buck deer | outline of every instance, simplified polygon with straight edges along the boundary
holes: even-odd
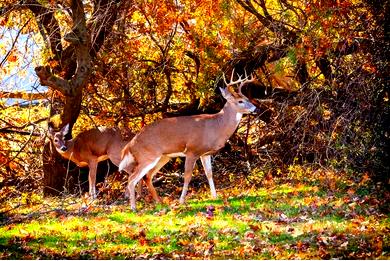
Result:
[[[118,129],[102,127],[88,130],[81,133],[73,139],[69,140],[65,140],[64,137],[69,133],[69,124],[66,124],[59,132],[55,132],[53,128],[49,125],[49,136],[53,143],[55,148],[61,156],[72,161],[80,167],[89,167],[89,195],[94,198],[96,198],[96,175],[98,162],[110,159],[117,167],[121,160],[120,152],[127,143],[129,141],[124,141]],[[131,171],[126,168],[126,172],[131,173]]]
[[[241,92],[241,88],[246,82],[253,81],[253,77],[241,79],[241,75],[237,81],[233,81],[234,70],[229,83],[226,82],[225,76],[223,76],[226,88],[220,88],[221,93],[227,101],[222,110],[215,114],[203,114],[191,116],[185,116],[162,119],[144,127],[122,150],[122,160],[119,166],[119,170],[131,168],[134,171],[129,175],[128,190],[130,194],[130,204],[132,209],[136,210],[135,195],[135,185],[146,175],[146,184],[153,197],[156,201],[160,201],[152,182],[153,177],[172,157],[185,157],[184,186],[179,201],[182,205],[184,203],[195,162],[200,158],[209,183],[212,199],[217,197],[212,175],[211,155],[223,147],[226,142],[235,131],[244,113],[249,113],[254,112],[256,108]],[[233,85],[240,84],[238,93],[234,92]]]

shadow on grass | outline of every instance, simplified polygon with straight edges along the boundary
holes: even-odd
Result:
[[[308,254],[308,258],[341,258],[345,259],[358,258],[371,258],[381,256],[382,251],[388,251],[388,240],[386,236],[389,219],[376,213],[366,195],[358,195],[351,193],[331,193],[311,187],[296,188],[284,186],[273,189],[259,189],[252,194],[213,200],[203,200],[191,199],[185,206],[155,205],[148,205],[144,202],[138,202],[143,205],[138,213],[132,212],[126,202],[113,208],[98,206],[83,210],[68,210],[52,209],[45,212],[34,212],[14,223],[7,223],[9,230],[5,229],[0,239],[0,257],[4,259],[32,259],[36,258],[51,259],[111,259],[160,258],[169,259],[186,258],[185,254],[198,258],[232,258],[237,259],[252,258],[289,258],[289,254]],[[17,223],[27,223],[32,220],[43,221],[38,224],[43,231],[50,221],[60,225],[55,232],[19,232],[28,229],[11,226]],[[68,217],[74,217],[82,223],[73,228],[71,223],[67,223]],[[69,234],[61,229],[70,230]]]

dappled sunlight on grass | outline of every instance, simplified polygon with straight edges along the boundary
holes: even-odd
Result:
[[[139,200],[137,213],[131,211],[127,202],[115,202],[110,205],[101,204],[99,200],[91,202],[76,198],[43,200],[37,204],[21,209],[17,208],[7,212],[8,216],[0,229],[0,257],[4,259],[37,258],[92,258],[96,259],[127,258],[203,259],[208,258],[272,259],[367,258],[389,258],[389,216],[379,212],[379,201],[371,194],[360,194],[359,190],[352,187],[340,187],[329,182],[327,184],[290,182],[268,186],[259,187],[220,189],[218,199],[211,200],[207,188],[202,189],[199,193],[190,195],[185,205],[177,205],[177,199],[164,198],[164,204],[149,203]],[[72,204],[65,204],[67,199]]]

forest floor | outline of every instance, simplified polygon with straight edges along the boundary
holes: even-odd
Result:
[[[138,212],[132,212],[126,200],[108,202],[100,198],[92,202],[78,197],[71,197],[44,199],[40,197],[8,202],[8,206],[15,204],[13,208],[0,210],[0,259],[260,259],[390,259],[390,244],[389,193],[365,176],[358,180],[324,172],[309,181],[285,180],[276,180],[265,182],[260,186],[245,186],[241,184],[218,189],[218,199],[211,201],[207,186],[192,190],[185,205],[178,205],[176,196],[165,196],[163,205],[138,199],[137,204]]]

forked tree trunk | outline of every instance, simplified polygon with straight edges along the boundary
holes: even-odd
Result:
[[[32,11],[41,28],[45,28],[41,32],[51,50],[52,55],[51,59],[57,62],[51,66],[37,66],[35,70],[41,84],[61,93],[64,98],[64,104],[60,114],[61,122],[55,127],[60,128],[69,123],[71,130],[78,117],[81,107],[83,89],[87,86],[91,73],[92,63],[98,52],[111,31],[120,11],[127,10],[133,5],[132,1],[110,0],[101,0],[93,1],[93,14],[91,22],[87,23],[82,0],[71,0],[67,2],[73,24],[72,29],[62,36],[60,26],[55,16],[55,10],[37,1],[27,1],[22,5]],[[89,179],[85,168],[81,170],[72,163],[62,158],[57,151],[51,148],[51,143],[46,142],[43,151],[44,195],[56,195],[63,191],[75,192],[79,189],[78,182]],[[107,161],[103,166],[103,174],[107,173]],[[65,49],[62,45],[63,40],[69,43]],[[98,173],[98,179],[103,175]],[[71,135],[65,138],[71,139]]]
[[[57,69],[54,70],[48,66],[37,66],[35,70],[41,85],[50,87],[53,90],[59,91],[64,96],[65,100],[63,109],[60,115],[61,121],[54,127],[60,128],[69,123],[71,130],[79,115],[82,98],[82,91],[88,83],[91,71],[92,60],[90,54],[90,35],[87,28],[83,4],[81,0],[70,0],[70,5],[73,24],[72,31],[65,35],[64,38],[70,44],[67,49],[63,51],[64,56],[56,57],[60,59],[65,59],[62,64],[66,64],[67,66],[59,69],[64,72],[65,78],[60,77],[57,73]],[[44,147],[43,154],[44,194],[57,194],[67,188],[74,187],[74,180],[67,177],[74,177],[73,172],[73,168],[69,168],[71,162],[63,164],[65,162],[59,155],[56,150],[51,148],[51,143],[47,142]],[[50,21],[55,20],[54,14],[49,17]],[[53,12],[47,9],[46,15]],[[65,138],[71,139],[71,135]],[[42,10],[45,7],[41,6]]]

